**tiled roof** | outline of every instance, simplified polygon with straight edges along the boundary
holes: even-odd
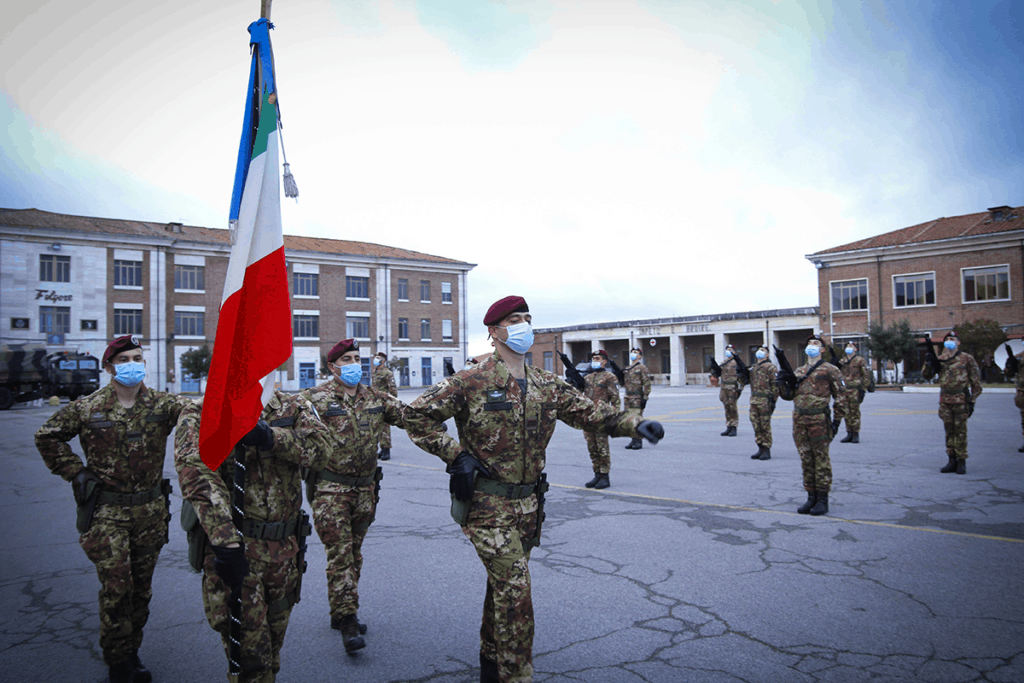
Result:
[[[816,252],[811,256],[839,253],[864,249],[888,247],[965,237],[1014,231],[1024,229],[1024,207],[1017,207],[1003,213],[1010,217],[994,221],[991,210],[962,216],[940,218],[921,224],[892,231],[843,245]]]
[[[0,208],[0,225],[25,228],[46,228],[118,236],[127,235],[160,239],[172,239],[199,243],[229,245],[229,230],[180,225],[173,229],[176,224],[78,216],[55,213],[34,209],[10,209]],[[365,242],[290,235],[284,235],[284,246],[289,250],[378,258],[388,258],[421,261],[462,266],[475,265],[462,261],[400,248]]]

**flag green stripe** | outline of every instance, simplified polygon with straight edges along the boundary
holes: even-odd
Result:
[[[277,118],[276,109],[276,104],[271,104],[268,100],[269,94],[264,93],[263,101],[257,133],[254,141],[251,158],[254,159],[266,152],[269,136],[271,132],[276,131]]]

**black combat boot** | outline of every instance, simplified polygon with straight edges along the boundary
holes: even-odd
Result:
[[[633,438],[630,443],[630,444],[625,447],[632,450],[638,450],[642,449],[643,445],[643,440],[640,438]]]
[[[598,481],[595,483],[593,488],[598,489],[604,489],[610,487],[609,473],[604,473],[599,475],[598,476]]]
[[[481,653],[480,658],[481,673],[480,678],[480,683],[499,683],[500,681],[496,662],[485,657]]]
[[[109,683],[132,683],[134,669],[132,660],[127,661],[120,662],[109,667]]]
[[[731,426],[721,435],[726,436],[733,437],[737,436],[737,427]]]
[[[837,434],[842,421],[841,419],[837,419],[832,421],[831,426],[831,432],[833,436]]]
[[[812,508],[816,505],[817,499],[817,492],[812,490],[807,492],[808,496],[807,501],[796,510],[800,514],[808,514]]]
[[[390,459],[390,448],[381,448],[378,458],[385,461]]]
[[[854,437],[854,432],[848,430],[847,435],[839,442],[844,443],[849,443],[853,441]]]
[[[365,647],[365,641],[360,633],[359,624],[354,614],[342,616],[340,627],[343,640],[344,649],[350,656],[354,656],[356,651]]]
[[[771,458],[770,449],[771,448],[765,447],[764,446],[763,452],[760,457],[759,459],[763,461],[765,460],[769,460]]]
[[[1024,446],[1023,446],[1018,449],[1018,452],[1023,453],[1024,453]]]
[[[958,459],[956,462],[956,473],[961,475],[966,474],[966,459]]]
[[[859,433],[858,431],[854,431],[853,433],[852,431],[851,443],[855,444],[860,443],[859,438]]]
[[[343,617],[339,616],[331,616],[331,628],[335,630],[341,630],[341,626]],[[364,624],[358,621],[358,617],[356,617],[359,631],[360,634],[367,634],[367,626]]]
[[[733,428],[727,425],[726,430],[721,433],[720,436],[730,436],[730,433],[732,429]]]
[[[817,491],[816,495],[817,499],[815,505],[809,510],[809,514],[816,516],[822,515],[828,512],[828,497],[829,493],[826,491]]]
[[[758,452],[750,456],[751,459],[760,459],[765,449],[763,448],[765,447],[760,444],[758,444]]]
[[[594,477],[584,484],[586,488],[594,488],[601,479],[601,474],[595,471]]]
[[[954,473],[957,469],[957,461],[954,455],[948,455],[949,460],[948,463],[943,467],[940,470],[941,473]]]
[[[133,675],[133,683],[151,683],[152,679],[152,674],[140,661],[137,650],[132,655]]]

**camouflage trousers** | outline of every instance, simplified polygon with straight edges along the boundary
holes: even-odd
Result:
[[[832,482],[832,471],[829,453],[831,439],[830,424],[825,414],[807,415],[799,415],[794,411],[793,418],[793,438],[801,460],[804,488],[808,491],[830,491]]]
[[[391,426],[387,424],[383,424],[380,430],[378,438],[378,443],[380,448],[385,448],[390,449],[392,445],[391,436]]]
[[[1015,405],[1021,412],[1021,418],[1022,432],[1024,432],[1024,390],[1017,390],[1015,397]]]
[[[845,418],[847,431],[860,432],[861,426],[860,390],[847,388],[840,398],[834,402],[834,420],[838,422]]]
[[[610,471],[610,453],[609,438],[607,435],[584,431],[584,436],[594,471],[596,473],[608,474]]]
[[[94,563],[101,586],[99,593],[100,641],[104,661],[108,666],[129,660],[141,645],[152,596],[152,578],[161,548],[167,541],[169,515],[164,498],[144,505],[128,508],[101,504],[96,508],[91,528],[78,540],[88,558]]]
[[[723,388],[720,391],[720,400],[724,406],[726,422],[727,427],[739,427],[739,417],[737,403],[739,396],[739,392]]]
[[[359,607],[358,586],[363,561],[361,546],[375,515],[374,485],[355,487],[321,481],[314,499],[311,505],[316,531],[325,548],[327,559],[326,574],[330,612],[333,618],[356,613]]]
[[[750,418],[755,437],[755,443],[760,446],[771,448],[773,442],[772,438],[771,421],[775,405],[766,398],[751,398],[750,405]]]
[[[241,598],[242,611],[241,674],[236,677],[228,676],[228,680],[240,683],[273,683],[280,668],[280,655],[292,608],[273,610],[269,606],[296,591],[300,574],[296,558],[298,547],[293,537],[284,541],[258,541],[246,540],[246,553],[250,567],[242,589]],[[203,599],[206,616],[211,627],[220,633],[226,657],[229,650],[229,605],[230,591],[214,570],[214,554],[208,551],[204,563]]]
[[[945,433],[946,451],[948,456],[958,459],[967,459],[967,438],[968,432],[967,428],[968,416],[966,404],[954,404],[940,403],[938,413],[940,418],[943,422]]]
[[[537,526],[538,504],[536,496],[519,499],[507,499],[477,492],[474,497],[472,509],[463,532],[473,544],[487,572],[487,585],[480,634],[480,655],[497,663],[499,678],[503,683],[529,683],[533,676],[532,651],[534,624],[530,576],[528,565],[530,550],[524,547],[524,541],[534,537]]]
[[[642,415],[642,396],[632,396],[627,394],[627,395],[624,399],[624,410],[634,410],[641,411]]]

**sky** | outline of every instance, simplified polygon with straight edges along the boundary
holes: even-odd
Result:
[[[285,150],[301,195],[282,202],[285,233],[380,243],[476,263],[467,280],[471,354],[488,350],[481,319],[491,302],[510,293],[525,296],[537,327],[818,305],[816,273],[806,254],[929,220],[1024,204],[1024,2],[802,2],[758,0],[732,2],[484,0],[276,0],[271,18]],[[168,3],[56,0],[8,6],[0,40],[0,127],[0,207],[226,228],[249,66],[247,25],[259,17],[259,0]]]

